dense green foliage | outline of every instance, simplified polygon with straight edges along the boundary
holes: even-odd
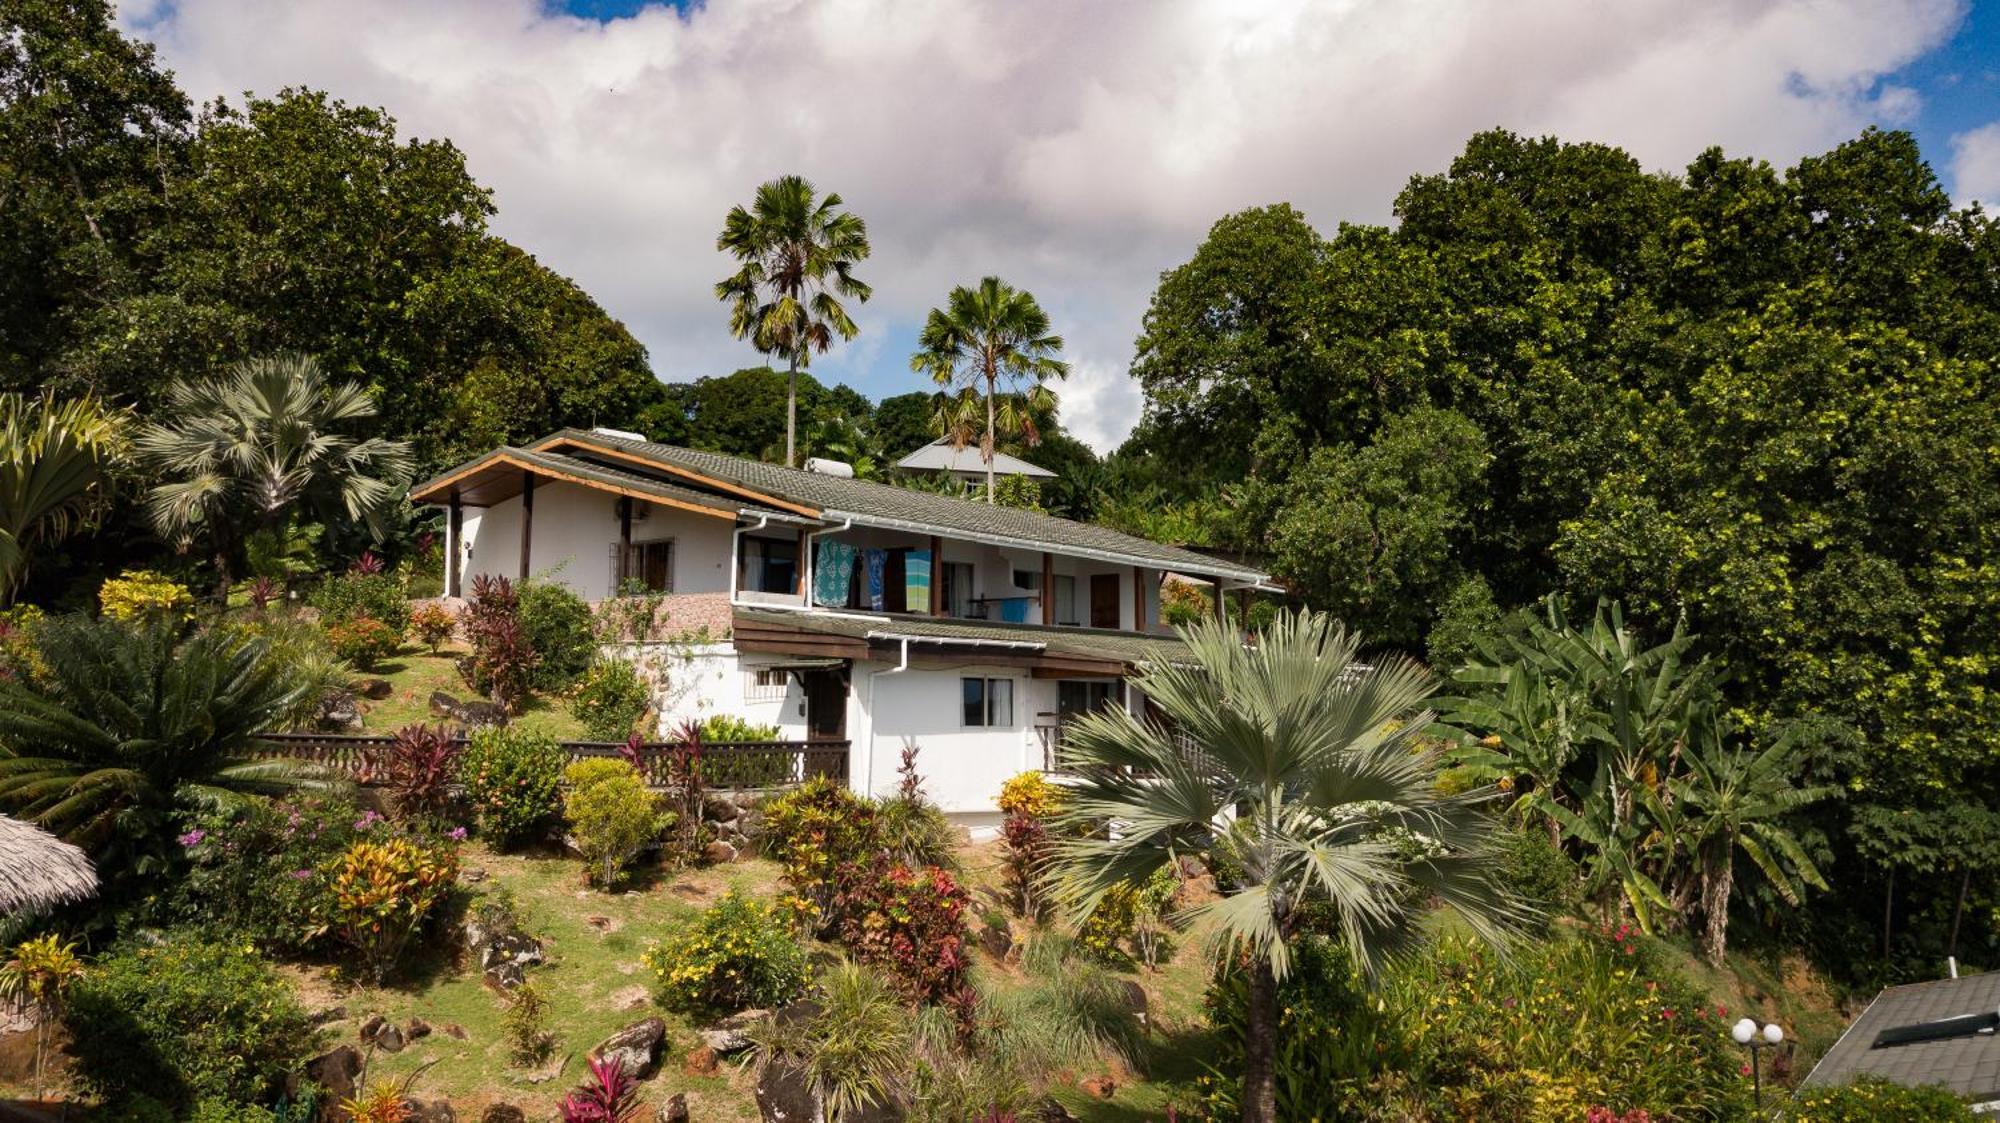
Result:
[[[592,616],[589,606],[565,585],[550,581],[531,581],[519,587],[517,612],[521,632],[529,647],[536,653],[536,662],[527,679],[535,690],[555,692],[568,688],[592,663],[597,647],[592,628]]]
[[[313,1052],[318,1038],[286,980],[253,952],[233,943],[180,933],[156,944],[140,944],[108,954],[74,988],[64,1021],[71,1038],[76,1075],[83,1085],[114,1103],[139,1094],[182,1110],[209,1096],[231,1103],[257,1102],[274,1092],[281,1077]]]
[[[654,975],[661,1000],[670,1007],[702,1013],[728,1013],[752,1007],[776,1008],[799,996],[808,982],[807,959],[782,908],[754,900],[733,890],[647,947],[643,959]]]
[[[1817,726],[1804,745],[1813,776],[1847,792],[1809,817],[1846,890],[1836,907],[1810,911],[1818,944],[1841,956],[1944,947],[1954,901],[1894,888],[1891,870],[1971,882],[1965,915],[1991,915],[2000,832],[1978,830],[1966,847],[1964,818],[2000,815],[2000,634],[1989,625],[2000,600],[1995,528],[2000,526],[2000,386],[1992,358],[2000,349],[2000,225],[1977,211],[1955,211],[1908,134],[1872,131],[1785,171],[1707,151],[1678,176],[1653,174],[1613,147],[1481,133],[1445,173],[1414,177],[1397,199],[1395,229],[1347,225],[1325,237],[1287,205],[1224,217],[1188,262],[1164,275],[1146,318],[1133,371],[1147,392],[1147,416],[1122,456],[1156,463],[1157,508],[1212,501],[1227,541],[1269,553],[1278,572],[1350,624],[1414,648],[1442,629],[1441,653],[1458,656],[1486,601],[1496,616],[1553,592],[1622,598],[1636,626],[1663,636],[1682,613],[1732,671],[1724,696],[1755,738],[1797,721]],[[1885,892],[1893,917],[1915,904],[1917,927],[1881,928]]]
[[[1975,1123],[1977,1118],[1963,1099],[1945,1089],[1934,1087],[1912,1087],[1875,1078],[1861,1078],[1849,1084],[1832,1087],[1817,1087],[1801,1090],[1789,1107],[1786,1118],[1797,1123],[1893,1123],[1920,1119],[1933,1123]]]
[[[93,526],[109,506],[109,474],[123,447],[123,418],[89,395],[58,401],[48,394],[35,400],[18,393],[0,394],[0,601],[10,594],[26,570],[31,550],[42,543],[53,544]]]
[[[477,814],[480,828],[499,847],[516,846],[538,840],[560,813],[560,788],[567,757],[551,737],[512,728],[486,728],[474,731],[459,761],[459,774],[467,802]]]
[[[570,764],[564,772],[563,812],[572,840],[584,860],[587,876],[604,888],[614,887],[625,867],[645,846],[658,840],[672,819],[663,812],[660,798],[651,791],[634,766],[623,759],[593,758]]]
[[[632,736],[652,705],[652,688],[630,660],[607,656],[591,663],[570,694],[571,712],[583,723],[587,737],[592,740],[621,742]]]
[[[179,839],[187,864],[184,875],[151,903],[144,919],[169,926],[195,928],[280,954],[302,954],[323,949],[329,932],[331,899],[328,870],[366,824],[351,794],[306,792],[275,801],[258,800],[231,811],[200,812],[186,817]]]
[[[960,286],[953,288],[944,307],[930,310],[910,362],[912,370],[928,375],[945,391],[939,409],[943,429],[959,447],[976,442],[985,466],[985,501],[996,502],[994,454],[1002,436],[1019,436],[1031,445],[1039,442],[1035,414],[1053,412],[1054,397],[1047,381],[1067,377],[1068,365],[1057,357],[1065,344],[1032,294],[990,275],[973,287]]]

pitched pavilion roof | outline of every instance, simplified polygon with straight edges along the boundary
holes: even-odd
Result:
[[[978,446],[970,444],[959,446],[947,436],[924,446],[896,461],[896,466],[907,470],[926,471],[941,471],[966,475],[984,475],[986,466]],[[1022,459],[995,450],[993,468],[997,474],[1053,479],[1057,474]]]
[[[1883,1031],[1954,1019],[1975,1019],[2000,1013],[2000,971],[1900,986],[1884,989],[1811,1071],[1804,1083],[1810,1085],[1844,1084],[1861,1075],[1872,1075],[1907,1085],[1940,1085],[1976,1104],[2000,1101],[2000,1033],[1968,1026],[1967,1032],[1904,1043],[1877,1042]]]
[[[0,816],[0,915],[33,912],[87,898],[97,893],[98,879],[90,861],[81,850],[32,825],[9,817]]]
[[[793,469],[749,459],[570,428],[535,442],[526,449],[495,452],[525,453],[636,473],[673,476],[677,487],[702,489],[710,497],[735,496],[746,511],[774,509],[838,522],[954,537],[1009,548],[1044,550],[1256,584],[1268,583],[1269,575],[1247,566],[1098,526],[1035,512],[867,481]],[[418,486],[411,495],[418,502],[444,502],[450,481],[469,464]]]

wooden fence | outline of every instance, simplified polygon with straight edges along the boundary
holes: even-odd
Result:
[[[848,773],[849,741],[840,740],[724,742],[704,743],[700,751],[700,769],[704,786],[715,789],[742,790],[781,787],[823,775],[844,781]],[[288,758],[331,768],[358,780],[367,780],[370,762],[394,743],[391,736],[275,733],[263,735],[257,757]],[[670,754],[682,747],[676,742],[650,742],[638,747],[638,767],[650,785],[663,788]],[[560,742],[560,746],[571,762],[598,757],[623,756],[626,745],[608,742]]]

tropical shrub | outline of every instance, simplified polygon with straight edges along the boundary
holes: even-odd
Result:
[[[397,816],[406,820],[433,824],[445,818],[451,808],[464,745],[443,725],[433,726],[417,723],[396,731],[389,746],[372,754],[366,763],[368,779],[386,788]]]
[[[815,996],[819,1011],[810,1018],[766,1019],[748,1031],[763,1063],[787,1063],[800,1071],[832,1119],[852,1119],[871,1107],[886,1106],[899,1097],[915,1043],[909,1013],[899,993],[884,976],[852,962],[841,962],[820,977]]]
[[[1912,1087],[1873,1077],[1861,1077],[1853,1082],[1831,1087],[1815,1086],[1799,1090],[1784,1118],[1800,1123],[1898,1123],[1919,1119],[1929,1123],[1975,1123],[1978,1118],[1966,1102],[1941,1086]]]
[[[455,617],[448,609],[434,602],[427,602],[417,606],[411,610],[409,623],[411,635],[426,646],[432,654],[436,654],[442,645],[451,638],[456,626]]]
[[[545,1062],[556,1046],[555,1036],[547,1029],[549,1004],[538,986],[531,981],[524,981],[512,991],[507,1009],[502,1014],[502,1033],[508,1045],[510,1058],[519,1067],[531,1067]]]
[[[474,577],[472,598],[461,619],[462,630],[472,651],[463,664],[468,683],[510,711],[516,711],[529,694],[535,669],[540,658],[520,620],[519,599],[512,584],[505,578],[482,573]]]
[[[600,658],[591,664],[576,684],[570,696],[570,711],[583,723],[588,739],[600,741],[623,741],[631,736],[651,706],[652,688],[629,660],[618,658]]]
[[[84,966],[75,953],[76,944],[62,942],[52,933],[24,941],[16,947],[14,955],[0,970],[0,997],[17,1009],[31,1009],[36,1015],[34,1074],[36,1100],[42,1099],[48,1029],[62,1014],[71,986],[84,974]]]
[[[517,615],[526,643],[539,657],[529,675],[529,685],[534,689],[553,692],[568,688],[593,663],[597,650],[590,608],[580,597],[561,584],[531,580],[519,589]]]
[[[372,616],[363,614],[326,623],[324,629],[330,648],[336,656],[363,671],[373,671],[381,661],[395,654],[400,646],[400,635],[391,626]]]
[[[884,970],[909,1002],[945,1006],[969,1034],[976,1008],[976,997],[966,977],[970,961],[965,916],[970,897],[949,871],[936,867],[912,868],[879,854],[867,863],[849,863],[841,868],[833,908],[840,921],[839,938],[861,962]]]
[[[668,817],[662,813],[660,802],[631,763],[621,759],[599,758],[576,762],[565,769],[564,815],[572,838],[585,861],[586,873],[602,887],[609,888],[619,879],[626,864],[670,825]]]
[[[47,667],[40,654],[37,636],[45,617],[43,610],[35,605],[18,605],[0,611],[0,681],[45,681]]]
[[[1172,921],[1171,913],[1181,888],[1181,882],[1177,868],[1171,865],[1160,868],[1136,893],[1134,926],[1132,939],[1142,961],[1148,969],[1157,969],[1160,959],[1167,954]]]
[[[587,1061],[588,1075],[579,1087],[565,1095],[558,1107],[562,1123],[634,1123],[638,1120],[643,1101],[636,1081],[619,1061],[592,1058]]]
[[[194,803],[239,803],[249,794],[282,794],[303,777],[295,764],[253,758],[257,737],[278,722],[298,699],[298,687],[269,655],[266,643],[231,627],[185,632],[181,623],[159,620],[131,624],[77,615],[48,620],[40,630],[40,651],[49,669],[45,683],[0,681],[0,744],[12,752],[0,762],[0,810],[31,821],[93,852],[105,881],[116,884],[138,873],[142,865],[173,862],[180,850],[173,843],[181,810]]]
[[[276,722],[276,728],[290,730],[318,728],[331,703],[351,695],[356,669],[335,653],[323,627],[301,615],[285,612],[264,612],[236,621],[241,633],[261,639],[267,646],[267,657],[285,670],[297,693],[293,701]]]
[[[187,586],[151,570],[129,570],[117,577],[106,580],[100,588],[99,599],[103,614],[112,619],[127,622],[140,622],[152,619],[184,620],[192,615],[194,598]]]
[[[394,579],[384,574],[353,571],[327,578],[310,594],[309,603],[319,612],[322,625],[332,625],[365,616],[380,622],[400,638],[410,624],[409,606],[403,591]]]
[[[1115,885],[1106,891],[1084,919],[1077,931],[1078,944],[1091,957],[1105,963],[1116,964],[1130,962],[1123,945],[1136,934],[1138,921],[1139,892],[1127,885]]]
[[[753,1007],[775,1008],[789,1002],[803,993],[808,977],[808,962],[782,908],[756,901],[733,889],[704,911],[680,923],[646,950],[642,959],[655,976],[661,1001],[669,1007],[694,1013],[727,1013]]]
[[[704,719],[700,727],[701,739],[706,742],[774,742],[782,739],[782,731],[778,726],[761,724],[733,715],[717,714]]]
[[[1016,775],[1003,784],[998,801],[999,809],[1003,812],[1002,837],[1005,848],[1003,881],[1013,906],[1019,915],[1038,920],[1046,904],[1040,885],[1043,867],[1049,857],[1051,841],[1047,820],[1061,808],[1064,792],[1038,771],[1028,771]]]
[[[458,872],[458,856],[455,846],[423,843],[410,837],[359,838],[336,860],[331,871],[331,921],[337,934],[359,957],[361,964],[378,986],[388,975],[417,931],[452,890]]]
[[[181,1110],[206,1097],[237,1103],[262,1101],[294,1066],[317,1051],[317,1032],[286,981],[263,960],[239,944],[181,932],[156,943],[124,947],[104,957],[73,988],[63,1023],[71,1038],[74,1077],[85,1089],[117,1104],[139,1093]]]
[[[868,860],[879,848],[875,804],[854,794],[842,783],[827,777],[816,777],[764,804],[762,834],[765,852],[784,867],[784,879],[794,895],[794,906],[806,915],[815,931],[824,931],[836,922],[832,906],[838,887],[835,880],[842,867]]]
[[[487,728],[473,732],[459,763],[459,779],[482,828],[499,846],[513,846],[535,840],[545,833],[560,811],[560,788],[566,757],[557,743],[546,735],[510,728]]]
[[[879,803],[877,809],[878,846],[899,861],[910,866],[937,866],[956,869],[957,863],[955,845],[958,835],[941,810],[925,796],[916,768],[917,746],[909,745],[903,750],[899,771],[900,779],[897,793]]]
[[[253,801],[233,810],[203,812],[185,817],[179,840],[187,863],[186,875],[158,899],[158,921],[198,927],[280,953],[303,953],[318,950],[329,933],[331,921],[330,871],[334,861],[369,823],[348,793],[305,791],[278,801]]]

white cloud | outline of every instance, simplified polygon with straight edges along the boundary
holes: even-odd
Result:
[[[1951,170],[1954,199],[1962,205],[1980,201],[1988,210],[2000,210],[2000,121],[1996,121],[1953,137]]]
[[[1116,443],[1136,420],[1139,398],[1124,372],[1157,273],[1185,259],[1216,217],[1245,206],[1288,199],[1321,224],[1388,221],[1392,197],[1411,173],[1442,169],[1472,132],[1495,125],[1622,144],[1652,167],[1677,168],[1710,143],[1780,162],[1832,145],[1870,122],[1906,119],[1915,94],[1879,79],[1947,38],[1964,14],[1959,0],[1638,0],[1611,6],[1592,0],[1157,0],[818,0],[713,0],[684,18],[664,7],[605,24],[549,14],[538,0],[179,0],[127,5],[127,25],[152,39],[197,98],[306,84],[391,110],[411,134],[451,137],[498,200],[497,230],[580,282],[647,343],[661,377],[680,380],[736,368],[751,356],[727,334],[710,286],[728,267],[712,246],[721,215],[770,175],[799,170],[870,221],[876,296],[858,317],[873,341],[819,365],[880,395],[919,387],[901,370],[911,328],[950,286],[994,272],[1037,293],[1071,344],[1066,423],[1100,448]],[[1960,165],[1998,181],[1990,126],[1961,148]]]

